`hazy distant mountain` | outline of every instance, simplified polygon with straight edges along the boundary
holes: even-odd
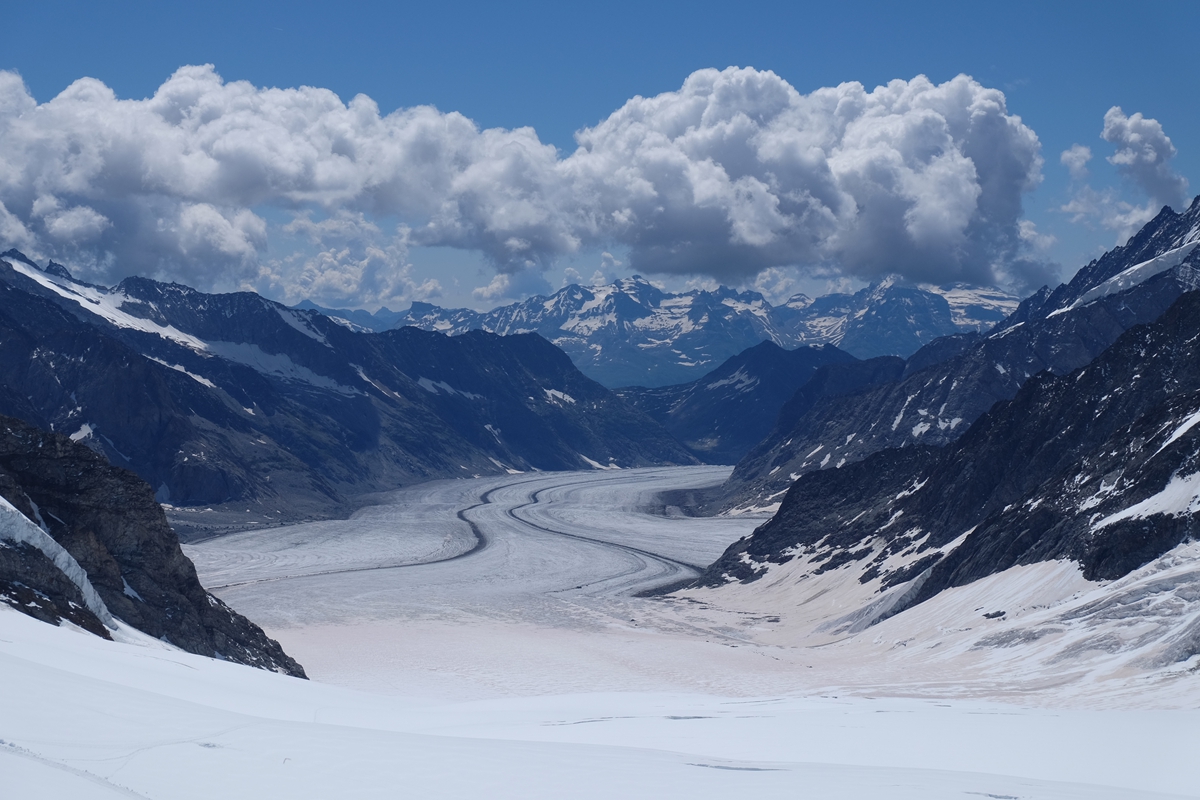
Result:
[[[735,464],[770,431],[782,405],[824,365],[855,362],[854,357],[831,345],[806,346],[788,351],[771,342],[762,342],[731,358],[703,377],[688,384],[655,388],[631,387],[616,390],[618,395],[660,423],[694,454],[706,463]]]
[[[337,320],[343,320],[351,324],[351,329],[360,329],[364,331],[382,332],[398,326],[405,317],[405,312],[396,312],[384,307],[374,312],[370,312],[359,309],[339,309],[322,307],[308,300],[304,300],[291,308],[299,310],[313,310]]]
[[[538,296],[486,312],[443,308],[427,303],[414,303],[397,323],[457,335],[472,329],[505,335],[535,331],[565,351],[580,370],[605,385],[658,387],[693,382],[729,358],[765,340],[789,350],[808,345],[831,344],[861,359],[882,355],[908,355],[937,337],[967,331],[986,330],[1017,307],[1018,299],[994,290],[978,290],[960,286],[939,289],[904,287],[891,278],[853,294],[833,294],[814,299],[798,294],[780,306],[773,306],[756,292],[739,292],[723,287],[713,291],[665,292],[636,275],[605,286],[569,286],[548,297]]]

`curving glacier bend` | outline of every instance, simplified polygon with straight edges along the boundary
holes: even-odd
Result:
[[[394,493],[350,518],[232,535],[186,547],[206,585],[232,606],[258,622],[318,679],[366,690],[459,699],[587,691],[701,691],[735,695],[844,693],[1013,700],[1049,707],[1181,707],[1200,703],[1195,661],[1170,658],[1200,631],[1200,545],[1186,544],[1118,581],[1088,582],[1073,561],[1054,561],[1018,567],[946,592],[892,617],[885,612],[889,598],[856,579],[851,566],[815,572],[804,556],[773,566],[756,582],[642,597],[643,591],[686,583],[762,520],[743,516],[692,518],[657,503],[661,491],[715,485],[729,473],[723,466],[526,474],[421,484]]]
[[[655,604],[632,596],[640,591],[695,577],[733,541],[751,531],[761,520],[738,518],[693,518],[655,514],[644,510],[662,490],[717,484],[728,475],[728,467],[686,467],[631,470],[525,474],[422,484],[391,494],[385,504],[362,509],[349,520],[320,522],[231,535],[186,547],[207,587],[254,613],[270,629],[410,620],[455,615],[467,619],[503,619],[569,627],[579,622],[572,612],[585,608],[602,616],[609,610],[621,620],[626,606]]]
[[[13,687],[0,710],[0,775],[17,796],[198,798],[207,797],[685,797],[962,798],[1196,798],[1199,693],[1192,664],[1137,671],[1138,652],[1114,645],[1130,627],[1122,610],[1150,602],[1166,637],[1189,628],[1198,611],[1185,598],[1156,596],[1166,584],[1188,587],[1196,553],[1178,553],[1112,585],[1087,583],[1067,562],[1021,568],[957,589],[856,633],[832,633],[829,625],[870,603],[831,571],[799,593],[786,564],[754,584],[639,598],[639,591],[692,576],[759,521],[743,517],[694,519],[651,506],[662,489],[702,486],[723,479],[723,468],[677,468],[535,474],[426,484],[402,490],[348,519],[238,534],[187,547],[206,585],[281,640],[307,667],[311,683],[186,654],[127,631],[115,643],[44,625],[0,607],[0,680]],[[1153,625],[1147,622],[1132,637],[1144,645]],[[1007,613],[1000,619],[981,615],[999,603]]]

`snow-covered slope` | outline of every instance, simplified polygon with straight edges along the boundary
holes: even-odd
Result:
[[[535,331],[564,350],[584,373],[607,386],[662,386],[692,382],[731,357],[765,340],[790,350],[805,345],[832,344],[862,359],[887,354],[907,356],[937,336],[989,328],[1017,307],[1017,299],[996,290],[980,290],[962,286],[911,288],[889,278],[854,294],[831,294],[814,300],[800,294],[775,307],[756,292],[738,292],[724,287],[676,294],[665,292],[637,276],[603,286],[587,287],[571,285],[548,297],[539,296],[484,313],[463,309],[445,309],[426,303],[415,303],[396,324],[456,334],[479,329],[504,335]]]
[[[1069,561],[1019,567],[943,594],[857,634],[812,634],[810,621],[843,617],[863,588],[846,569],[805,583],[807,603],[794,603],[796,581],[776,580],[770,594],[698,589],[687,599],[631,597],[631,588],[669,578],[670,559],[694,561],[746,521],[655,516],[643,511],[648,493],[708,484],[724,471],[710,467],[519,475],[425,484],[398,492],[388,504],[347,520],[235,535],[194,545],[203,574],[234,582],[221,595],[272,623],[314,666],[314,681],[304,682],[181,653],[131,634],[122,645],[47,626],[0,608],[0,686],[16,686],[0,712],[0,774],[16,796],[197,798],[328,797],[684,797],[957,798],[995,795],[1043,800],[1191,797],[1200,783],[1194,662],[1146,668],[1135,661],[1191,621],[1196,597],[1170,598],[1160,586],[1183,584],[1196,547],[1180,549],[1117,582],[1087,581]],[[1136,598],[1160,600],[1136,627],[1124,612]],[[1139,638],[1141,650],[1114,651],[1113,637]],[[475,534],[491,543],[463,556]]]
[[[496,798],[731,797],[789,798],[809,795],[836,800],[876,796],[893,800],[956,800],[965,796],[1026,797],[1041,800],[1155,800],[1193,796],[1196,760],[1186,757],[1196,715],[1183,712],[1046,712],[985,703],[938,704],[911,700],[732,698],[661,693],[522,698],[456,705],[425,698],[389,698],[291,679],[164,649],[153,642],[115,643],[78,635],[0,609],[0,684],[21,688],[7,696],[0,722],[0,773],[11,797],[95,799],[152,797],[156,800],[349,797]]]
[[[998,404],[949,447],[888,449],[852,465],[802,475],[787,493],[775,518],[729,548],[700,581],[708,587],[746,584],[730,591],[773,593],[779,607],[800,604],[831,582],[855,587],[850,601],[841,590],[839,617],[821,620],[831,638],[859,631],[951,590],[1027,567],[1056,562],[1071,576],[1060,600],[1094,581],[1105,590],[1030,625],[1007,626],[989,646],[1008,647],[1053,635],[1064,652],[1094,648],[1124,655],[1131,665],[1183,668],[1200,657],[1200,609],[1195,588],[1200,575],[1195,542],[1200,536],[1200,365],[1200,293],[1188,292],[1153,324],[1133,327],[1088,365],[1060,378],[1045,371],[1027,382],[1010,402]],[[1077,641],[1071,632],[1097,618],[1132,620],[1130,632],[1108,630],[1097,638]],[[1010,602],[976,592],[992,618],[1006,617]]]

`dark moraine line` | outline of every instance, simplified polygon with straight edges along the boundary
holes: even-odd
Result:
[[[459,510],[455,516],[468,526],[475,538],[475,543],[471,548],[453,556],[429,561],[419,561],[396,564],[346,568],[271,577],[253,580],[220,584],[206,587],[209,591],[272,582],[338,574],[391,570],[445,563],[465,558],[478,553],[487,548],[491,542],[480,527],[465,516],[466,512],[491,503],[491,494],[501,489],[508,488],[512,484],[487,490],[480,498],[480,502]]]
[[[673,566],[693,570],[702,574],[707,567],[681,561],[646,550],[631,546],[551,529],[516,515],[516,511],[538,504],[541,493],[555,489],[561,489],[570,483],[535,491],[531,496],[531,501],[513,508],[506,511],[506,515],[522,524],[546,533],[585,542],[614,548],[657,560]]]
[[[391,570],[440,564],[466,558],[481,552],[491,544],[488,536],[476,523],[467,518],[466,513],[482,506],[491,504],[493,493],[528,481],[517,481],[511,484],[495,487],[482,494],[479,502],[456,512],[456,517],[467,525],[475,538],[475,545],[459,554],[440,559],[363,567],[352,567],[280,576],[208,586],[210,591],[264,583],[340,574]],[[635,547],[551,529],[517,516],[515,511],[537,504],[543,492],[579,484],[596,483],[594,479],[561,484],[536,491],[531,495],[531,501],[506,511],[506,515],[522,525],[553,535],[620,550],[658,561],[677,570],[684,569],[702,573],[707,567],[685,562]],[[621,476],[614,475],[610,480],[615,481],[622,480]]]

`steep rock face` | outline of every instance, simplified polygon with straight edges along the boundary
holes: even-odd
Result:
[[[790,568],[792,581],[850,565],[847,577],[875,587],[891,600],[865,609],[854,624],[870,624],[941,592],[1017,566],[1064,558],[1077,562],[1088,580],[1116,580],[1200,534],[1200,292],[1184,294],[1155,324],[1133,327],[1087,366],[1061,377],[1043,371],[1025,384],[1011,401],[1000,403],[950,446],[888,449],[840,469],[809,473],[796,481],[774,518],[731,548],[702,576],[701,585],[719,586],[731,581],[754,582],[773,569]]]
[[[76,560],[111,613],[131,626],[188,651],[303,677],[303,669],[258,627],[202,589],[191,561],[184,555],[150,487],[129,471],[109,465],[101,456],[61,435],[46,433],[13,418],[0,417],[0,495],[44,530]],[[94,615],[82,614],[77,590],[43,555],[28,548],[0,549],[0,587],[7,587],[14,606],[48,622],[64,618],[96,633],[104,633]],[[21,606],[30,592],[41,601],[35,606]]]
[[[536,336],[500,337],[482,332],[455,338],[409,329],[376,334],[355,332],[315,312],[292,310],[253,294],[208,295],[183,286],[134,278],[113,289],[90,286],[13,261],[0,263],[0,410],[72,436],[149,481],[162,501],[176,506],[238,502],[274,519],[325,513],[348,495],[386,489],[416,480],[530,469],[566,469],[696,462],[663,428],[578,372],[561,352]]]
[[[1016,307],[1017,299],[996,291],[964,287],[905,287],[890,278],[853,294],[831,294],[813,300],[801,294],[776,307],[755,292],[739,292],[723,287],[677,294],[665,292],[637,276],[604,286],[568,286],[548,298],[540,296],[482,313],[464,309],[445,309],[426,303],[414,303],[396,324],[457,335],[473,329],[504,334],[536,332],[564,350],[583,373],[609,387],[639,386],[655,388],[693,382],[732,356],[766,340],[786,349],[831,343],[861,359],[887,354],[906,356],[937,337],[967,331],[987,330]],[[333,314],[367,323],[361,315],[333,310]]]
[[[830,345],[803,347],[788,351],[770,342],[763,342],[731,358],[699,380],[683,385],[655,388],[631,387],[616,391],[619,396],[660,423],[695,455],[707,463],[735,464],[751,448],[765,437],[784,403],[822,367],[829,364],[846,364],[856,361],[853,356]]]
[[[1045,369],[1063,375],[1089,362],[1131,327],[1156,320],[1180,294],[1200,284],[1200,198],[1182,215],[1167,208],[1128,243],[1081,270],[1071,282],[1051,292],[1045,289],[1024,301],[1012,315],[985,336],[959,336],[935,341],[911,356],[898,380],[808,404],[802,414],[792,414],[740,463],[713,506],[718,509],[765,507],[783,494],[797,475],[850,463],[886,448],[951,443],[996,402],[1011,398],[1029,377]]]
[[[0,601],[36,619],[56,625],[65,620],[95,635],[111,639],[110,632],[97,616],[87,608],[79,588],[40,550],[30,544],[5,541],[0,536]],[[11,489],[5,485],[0,492],[5,497],[10,496]],[[7,483],[9,479],[0,476],[0,482]]]

